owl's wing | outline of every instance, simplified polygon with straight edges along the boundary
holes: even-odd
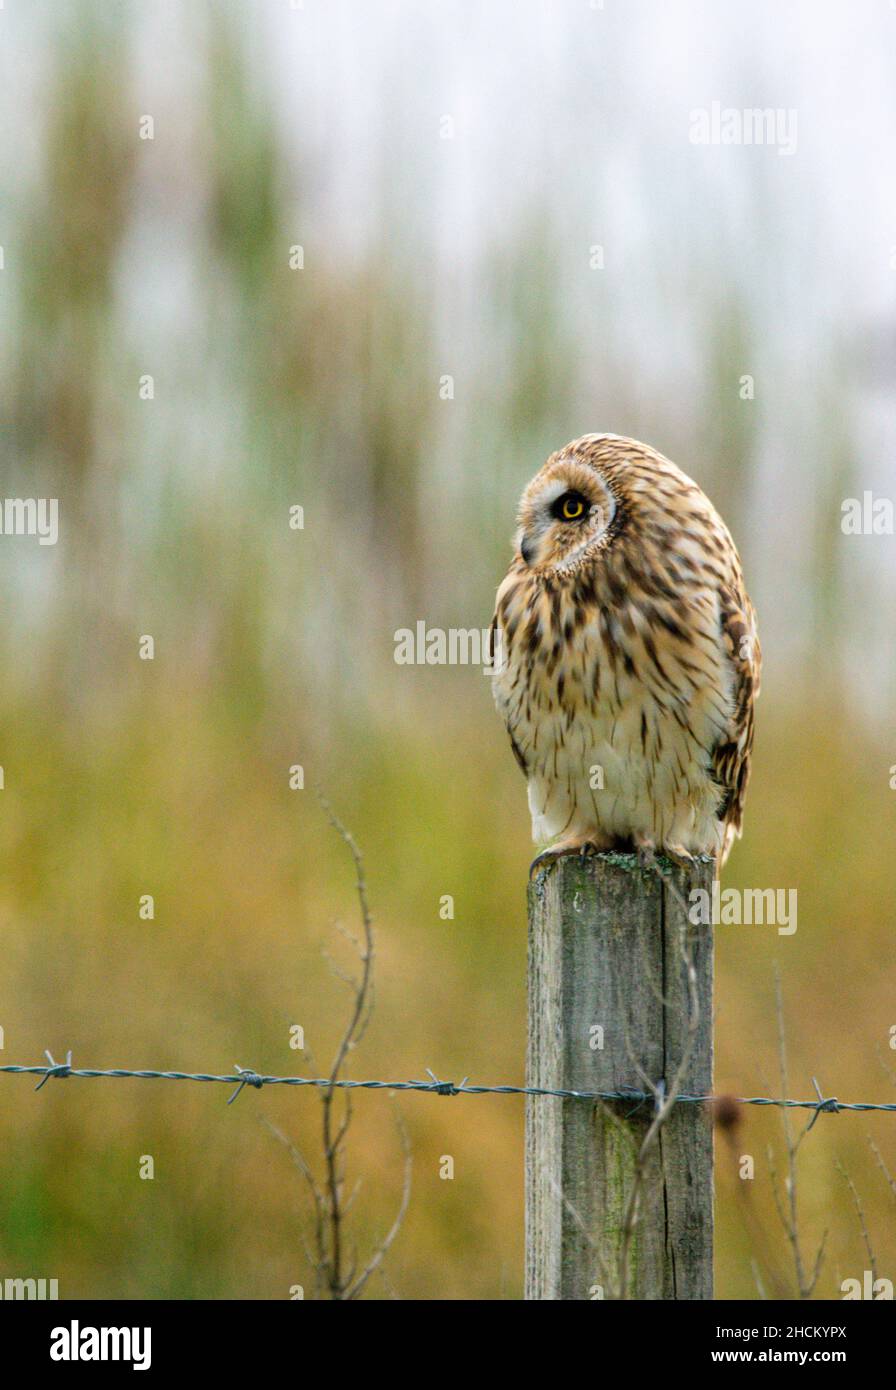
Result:
[[[730,584],[721,584],[719,592],[721,638],[734,675],[733,692],[734,707],[726,730],[713,752],[713,773],[723,793],[718,814],[725,827],[722,861],[724,863],[735,837],[741,833],[744,802],[750,773],[750,762],[754,728],[754,704],[760,690],[761,668],[761,649],[756,628],[755,612],[738,574]]]

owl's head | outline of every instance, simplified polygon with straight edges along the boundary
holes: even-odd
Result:
[[[557,454],[552,455],[524,491],[518,513],[517,549],[524,563],[530,568],[550,572],[562,572],[576,566],[579,561],[607,543],[618,504],[617,498],[603,474],[585,451],[579,452],[577,446],[585,441],[576,441]]]

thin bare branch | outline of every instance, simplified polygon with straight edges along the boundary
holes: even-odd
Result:
[[[352,1094],[338,1083],[344,1081],[348,1058],[362,1040],[372,1017],[375,997],[373,984],[374,938],[363,859],[354,838],[333,811],[327,799],[318,790],[318,798],[328,820],[348,848],[352,858],[361,925],[359,938],[337,923],[335,927],[356,952],[361,970],[355,975],[349,974],[323,950],[332,974],[350,989],[351,999],[348,1021],[339,1039],[326,1080],[320,1091],[323,1176],[319,1181],[300,1151],[270,1123],[268,1128],[285,1145],[312,1192],[314,1211],[313,1249],[309,1254],[315,1275],[316,1291],[336,1300],[358,1299],[373,1272],[381,1270],[382,1262],[400,1230],[410,1198],[411,1162],[410,1146],[404,1124],[398,1121],[405,1157],[402,1195],[396,1218],[359,1273],[358,1249],[347,1237],[346,1222],[361,1188],[360,1179],[346,1197],[346,1145],[353,1116]],[[340,1110],[335,1102],[341,1092]]]
[[[877,1145],[869,1136],[868,1140],[870,1147],[876,1158],[878,1165],[883,1173],[893,1195],[896,1196],[896,1181],[892,1175]]]
[[[806,1270],[799,1234],[798,1177],[797,1157],[802,1143],[818,1116],[817,1110],[795,1139],[787,1107],[781,1107],[781,1119],[787,1157],[787,1175],[783,1182],[783,1197],[779,1195],[779,1181],[773,1153],[770,1147],[768,1153],[773,1195],[777,1211],[791,1249],[800,1300],[810,1299],[820,1276],[828,1231],[824,1232],[815,1256],[811,1276]],[[775,1001],[778,1041],[780,1081],[782,1099],[788,1095],[788,1075],[786,1042],[780,972],[775,965]]]
[[[859,1222],[872,1274],[872,1281],[876,1284],[878,1276],[878,1268],[876,1255],[867,1226],[864,1208],[857,1190],[851,1176],[839,1159],[835,1162],[837,1168],[849,1187]]]
[[[391,1227],[370,1258],[365,1268],[349,1290],[346,1297],[350,1299],[357,1299],[373,1273],[379,1269],[387,1253],[401,1229],[410,1200],[412,1173],[412,1153],[408,1133],[400,1112],[396,1109],[396,1122],[401,1136],[404,1155],[404,1173],[401,1198],[399,1208]]]

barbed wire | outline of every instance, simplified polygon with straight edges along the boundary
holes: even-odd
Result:
[[[631,1102],[636,1108],[645,1103],[655,1104],[665,1094],[661,1082],[654,1093],[626,1087],[610,1091],[589,1091],[531,1086],[471,1084],[468,1077],[458,1084],[440,1080],[427,1068],[430,1080],[359,1080],[267,1075],[236,1065],[234,1073],[222,1074],[123,1068],[100,1069],[74,1067],[70,1050],[65,1063],[57,1063],[47,1050],[47,1065],[0,1065],[0,1073],[37,1075],[42,1078],[34,1089],[38,1091],[52,1078],[120,1078],[228,1084],[236,1087],[226,1104],[232,1104],[247,1085],[257,1089],[276,1085],[323,1088],[427,1092],[444,1096],[491,1094],[496,1095],[518,1095],[588,1101]],[[677,1104],[735,1104],[814,1110],[811,1126],[821,1113],[859,1112],[896,1112],[896,1103],[843,1101],[823,1094],[816,1079],[812,1079],[818,1097],[813,1100],[682,1093],[673,1098]]]

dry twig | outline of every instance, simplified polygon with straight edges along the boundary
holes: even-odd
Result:
[[[268,1129],[283,1143],[308,1186],[312,1199],[314,1216],[311,1245],[305,1242],[306,1255],[315,1272],[315,1294],[344,1302],[360,1298],[373,1272],[383,1274],[382,1263],[400,1230],[410,1200],[412,1160],[408,1133],[397,1110],[396,1116],[404,1157],[404,1173],[399,1209],[389,1229],[359,1269],[357,1251],[348,1254],[346,1222],[361,1186],[359,1182],[347,1197],[345,1191],[346,1142],[353,1114],[351,1092],[337,1087],[347,1068],[348,1059],[364,1037],[373,1011],[374,989],[373,977],[374,937],[363,860],[354,838],[333,811],[328,801],[318,793],[319,801],[332,827],[348,846],[353,862],[361,922],[360,939],[339,928],[357,952],[361,970],[357,976],[348,975],[329,962],[333,972],[353,993],[349,1019],[339,1041],[327,1076],[329,1084],[321,1089],[321,1131],[324,1173],[319,1178],[298,1147],[270,1123]],[[339,1096],[342,1102],[341,1114],[335,1107]]]
[[[797,1158],[801,1144],[817,1118],[817,1111],[794,1139],[789,1111],[782,1107],[781,1116],[787,1156],[787,1176],[783,1182],[784,1196],[780,1194],[778,1175],[772,1148],[767,1149],[773,1196],[777,1212],[791,1248],[800,1300],[810,1299],[820,1276],[828,1232],[824,1230],[810,1274],[807,1270],[800,1241],[797,1178]],[[775,973],[775,991],[779,1052],[781,1091],[782,1098],[788,1095],[787,1060],[780,975],[776,966]]]

